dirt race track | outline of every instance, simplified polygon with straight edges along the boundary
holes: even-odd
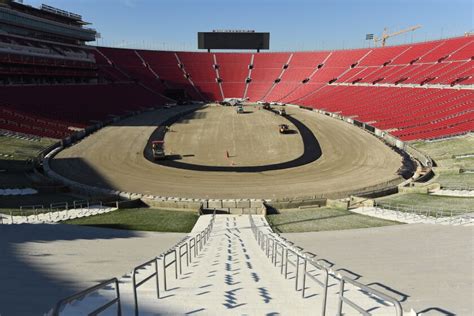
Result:
[[[335,192],[359,190],[399,178],[397,171],[402,165],[402,157],[368,133],[347,123],[319,114],[293,107],[285,107],[290,118],[285,118],[254,106],[245,106],[245,114],[237,114],[233,107],[207,106],[183,117],[171,126],[171,130],[165,135],[166,151],[172,158],[163,162],[153,162],[149,141],[160,137],[157,127],[170,118],[192,107],[180,107],[158,110],[141,114],[104,128],[75,145],[60,152],[51,163],[51,167],[60,174],[81,183],[128,192],[175,197],[202,198],[261,198],[270,199],[320,195]],[[282,135],[278,131],[278,124],[288,124],[293,133]]]

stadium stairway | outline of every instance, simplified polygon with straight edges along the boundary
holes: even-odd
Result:
[[[372,315],[396,315],[394,305],[388,302],[383,294],[372,291],[369,296],[357,286],[357,282],[348,280],[348,276],[337,275],[329,268],[320,269],[324,264],[320,261],[303,260],[307,256],[315,256],[310,254],[305,254],[271,231],[264,217],[259,215],[203,215],[199,220],[192,232],[174,248],[138,267],[118,280],[122,315],[225,315],[229,314],[250,315],[337,315],[341,279],[345,279],[344,297]],[[50,315],[84,315],[115,300],[117,293],[112,281],[111,285],[101,288],[89,295],[80,295],[58,307],[57,314],[50,311]],[[116,315],[119,304],[112,304],[100,315]],[[358,314],[347,301],[343,308],[343,315],[351,315]],[[283,255],[280,246],[286,243],[288,251]],[[325,312],[323,306],[324,301],[327,301]],[[283,260],[288,255],[288,261]]]

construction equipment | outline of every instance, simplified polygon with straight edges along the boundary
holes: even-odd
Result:
[[[280,124],[279,126],[279,130],[280,134],[285,134],[289,132],[289,126],[286,124]]]
[[[239,114],[245,113],[244,112],[244,110],[242,106],[240,104],[237,108],[236,112]]]
[[[279,109],[278,112],[278,114],[281,116],[286,116],[286,112],[285,109],[281,108],[283,109]]]
[[[412,31],[414,31],[422,27],[421,25],[415,25],[417,26],[413,26],[406,29],[391,33],[386,32],[389,30],[386,28],[385,27],[381,37],[374,36],[374,38],[373,38],[375,46],[377,46],[380,41],[383,48],[386,44],[386,40],[389,38],[402,34]]]
[[[153,158],[155,161],[164,159],[166,156],[165,154],[164,141],[152,141],[152,148]]]

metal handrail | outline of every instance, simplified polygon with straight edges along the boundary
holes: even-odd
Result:
[[[175,266],[175,279],[179,278],[178,277],[178,273],[177,256],[176,248],[175,248],[171,250],[170,250],[164,254],[163,255],[163,264],[164,290],[167,291],[167,276],[166,269],[169,267],[174,264]],[[170,262],[166,263],[166,257],[171,254],[174,253],[174,259]]]
[[[196,241],[195,237],[193,237],[189,239],[189,243],[190,261],[191,263],[192,261],[193,256],[190,255],[193,254],[193,248],[194,250],[194,258],[196,255]]]
[[[301,259],[303,263],[305,259],[301,254],[296,251],[292,249],[287,249],[285,259],[285,279],[289,278],[288,277],[288,263],[289,263],[295,267],[295,275],[296,273],[295,280],[295,290],[299,292],[299,286],[298,288],[299,282],[300,261]],[[297,261],[293,263],[289,258],[290,254],[295,256]]]
[[[174,245],[173,247],[156,258],[150,260],[134,268],[132,274],[133,289],[135,306],[135,315],[139,314],[138,303],[138,293],[137,289],[146,282],[156,276],[157,299],[160,298],[158,260],[162,259],[163,263],[163,268],[164,290],[167,291],[167,276],[166,269],[174,264],[175,266],[175,278],[178,279],[178,263],[185,254],[188,259],[188,266],[192,259],[192,252],[191,250],[194,246],[194,257],[198,256],[199,248],[206,244],[210,237],[214,225],[216,213],[214,212],[211,219],[206,228],[194,237],[187,236]],[[93,311],[88,315],[97,315],[106,310],[111,306],[116,303],[118,304],[117,315],[121,316],[120,293],[118,278],[114,278],[87,289],[81,292],[60,300],[55,306],[52,313],[53,316],[59,316],[60,310],[63,306],[94,292],[112,283],[115,283],[116,293],[116,298]],[[155,272],[147,276],[142,280],[138,282],[136,278],[137,271],[155,262]],[[166,258],[174,252],[174,259],[170,262],[166,262]],[[183,247],[186,247],[186,251],[178,253]],[[182,267],[180,263],[180,270],[182,274]]]
[[[346,276],[341,276],[340,278],[339,301],[338,300],[337,316],[343,316],[342,312],[343,302],[350,306],[361,314],[368,316],[373,315],[368,312],[351,300],[344,296],[344,288],[346,282],[353,285],[369,295],[376,296],[392,304],[395,308],[396,316],[403,316],[403,310],[399,301],[394,298],[383,293],[359,282],[351,279]]]
[[[283,274],[284,262],[285,253],[287,249],[287,246],[282,242],[277,240],[275,243],[274,258],[274,266],[276,267],[278,263],[278,255],[280,255],[280,274]],[[279,250],[280,248],[280,252]]]
[[[154,258],[134,268],[132,274],[133,291],[135,308],[135,316],[139,316],[138,300],[138,296],[137,289],[142,285],[152,278],[156,276],[156,284],[157,298],[160,298],[159,291],[159,286],[158,267],[157,258]],[[155,269],[154,273],[144,278],[144,279],[137,283],[136,278],[137,271],[143,268],[148,266],[154,263]]]
[[[314,262],[311,258],[306,258],[304,262],[304,269],[302,285],[302,297],[305,298],[306,282],[306,278],[307,276],[319,285],[320,285],[323,290],[322,299],[322,311],[320,315],[325,316],[326,312],[327,298],[328,285],[329,273],[327,268],[317,262]],[[307,272],[307,268],[308,264],[319,270],[323,272],[324,276],[323,277],[323,281],[318,280],[315,276]]]
[[[309,278],[318,284],[323,289],[322,298],[322,308],[321,315],[326,315],[328,284],[330,271],[325,262],[330,263],[324,259],[315,260],[302,252],[303,248],[296,246],[277,234],[270,231],[267,234],[257,227],[251,215],[250,220],[251,228],[258,245],[269,259],[271,250],[271,262],[277,268],[277,256],[280,255],[282,259],[280,270],[286,280],[288,277],[288,266],[291,265],[295,267],[295,291],[302,290],[302,297],[305,298],[306,284],[306,278]],[[362,291],[378,297],[394,305],[398,316],[402,316],[403,312],[400,304],[396,299],[360,283],[347,278],[348,277],[340,277],[341,286],[338,310],[338,316],[342,316],[342,302],[346,303],[364,315],[372,315],[344,296],[344,281],[353,284],[361,289]],[[318,279],[307,270],[309,265],[323,272],[323,277],[322,281]],[[302,284],[302,289],[299,288],[301,264],[303,265]],[[272,250],[269,249],[271,244]],[[293,261],[290,257],[294,257]],[[279,252],[278,248],[282,249]]]
[[[195,250],[196,252],[195,256],[199,255],[200,251],[202,248],[201,243],[202,245],[201,238],[201,234],[197,234],[195,238],[196,242],[196,246]]]
[[[189,258],[190,254],[189,251],[189,247],[188,242],[186,242],[178,247],[179,257],[179,273],[181,274],[183,273],[182,266],[182,257],[185,256],[186,256],[186,266],[189,267],[189,262],[190,262]],[[187,248],[186,249],[183,253],[182,251],[183,247]]]
[[[274,251],[275,243],[275,239],[274,237],[269,235],[266,241],[267,245],[266,246],[266,252],[267,258],[271,258],[270,259],[273,264]],[[271,245],[270,247],[270,243],[271,241]]]
[[[121,309],[120,298],[119,283],[117,278],[112,278],[112,279],[102,282],[99,284],[65,298],[58,301],[53,310],[52,313],[53,316],[60,316],[61,308],[67,304],[68,304],[75,300],[82,299],[92,293],[102,289],[107,286],[111,284],[115,284],[116,297],[112,300],[106,303],[92,311],[89,315],[97,315],[102,312],[108,309],[111,305],[117,304],[117,315],[121,316]]]

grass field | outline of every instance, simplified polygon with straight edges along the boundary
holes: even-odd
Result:
[[[455,188],[459,187],[464,188],[474,188],[474,174],[459,174],[459,168],[470,169],[474,169],[474,157],[464,158],[458,158],[455,156],[466,154],[474,154],[474,134],[469,134],[464,136],[441,141],[429,142],[416,142],[412,143],[413,146],[433,158],[437,165],[434,170],[438,176],[435,181],[440,183],[444,187],[450,187]]]
[[[32,170],[33,165],[27,161],[35,157],[44,149],[52,145],[56,141],[49,139],[42,139],[37,141],[17,138],[17,137],[6,136],[0,135],[0,188],[14,188],[29,187],[31,180],[24,174]]]
[[[27,161],[36,157],[44,149],[54,144],[56,140],[45,138],[36,140],[0,135],[0,188],[19,188],[34,187],[32,179],[32,171],[33,165]],[[9,215],[11,211],[15,214],[19,214],[19,206],[38,205],[42,205],[47,208],[50,203],[65,202],[71,202],[75,200],[80,200],[81,198],[75,196],[67,193],[40,193],[40,194],[21,196],[0,196],[0,212]]]
[[[408,194],[399,194],[376,199],[377,203],[384,205],[389,205],[392,207],[398,206],[401,210],[405,209],[410,210],[413,208],[423,210],[431,209],[434,210],[453,211],[453,215],[468,213],[474,211],[474,198],[459,197],[437,196],[422,194],[414,194],[410,193]]]
[[[454,188],[452,189],[461,188],[474,190],[474,174],[466,174],[468,173],[461,174],[457,171],[453,170],[447,171],[438,171],[438,176],[435,181],[441,184],[443,188]]]
[[[168,232],[179,232],[186,233],[190,232],[200,216],[196,212],[186,211],[170,211],[145,208],[139,208],[137,209],[124,209],[105,214],[84,218],[67,221],[65,223],[70,224],[88,226],[119,229],[143,231]]]
[[[364,228],[377,227],[400,224],[401,223],[366,216],[339,209],[323,208],[314,208],[316,209],[294,210],[285,211],[280,214],[268,215],[267,220],[273,229],[278,232],[283,233],[310,232],[325,231],[342,230]]]
[[[22,161],[33,158],[39,154],[42,150],[50,146],[58,141],[46,138],[43,138],[37,141],[30,140],[7,136],[0,135],[0,152],[1,156],[0,159],[9,160],[18,160]]]

